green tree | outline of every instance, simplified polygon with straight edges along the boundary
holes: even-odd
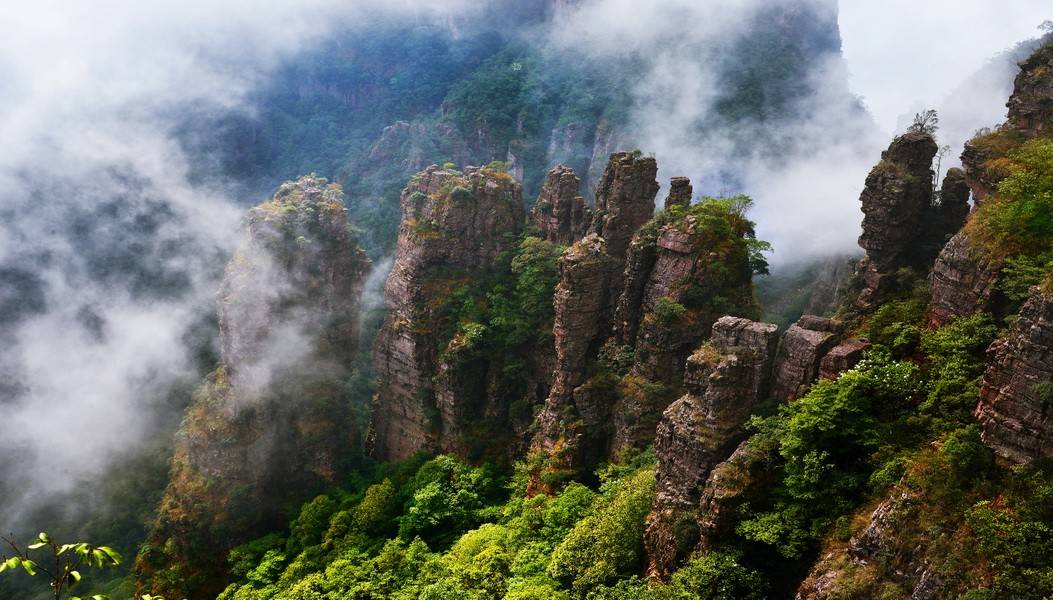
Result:
[[[118,566],[123,559],[118,552],[107,546],[96,546],[83,542],[60,545],[45,532],[41,532],[35,540],[24,547],[19,546],[11,537],[0,536],[0,540],[6,545],[10,555],[6,551],[0,554],[0,572],[11,571],[21,569],[31,576],[41,575],[48,579],[54,595],[55,600],[61,600],[69,590],[82,580],[81,570],[85,568],[102,568]],[[43,556],[35,560],[29,554],[34,551],[40,551]],[[104,595],[92,595],[91,600],[109,600]],[[144,596],[144,600],[151,600],[150,596]],[[78,596],[69,600],[81,600]],[[163,600],[158,597],[152,600]]]

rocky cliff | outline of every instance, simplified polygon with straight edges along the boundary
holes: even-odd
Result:
[[[594,233],[573,244],[560,260],[560,280],[554,296],[555,318],[553,329],[556,355],[554,380],[542,412],[538,419],[538,432],[534,439],[533,449],[556,459],[559,464],[571,468],[593,464],[606,454],[609,412],[609,404],[597,398],[592,387],[581,388],[588,374],[586,368],[588,360],[595,355],[605,333],[609,317],[608,288],[618,262],[608,254],[605,240]]]
[[[1053,123],[1053,43],[1047,43],[1020,65],[1021,70],[1014,82],[1014,92],[1007,104],[1008,110],[1008,120],[1007,124],[1028,136],[1048,135]]]
[[[657,173],[657,163],[653,157],[643,157],[637,152],[619,152],[611,155],[606,168],[598,183],[595,197],[593,218],[590,231],[607,240],[607,254],[620,261],[624,260],[631,239],[637,230],[653,216],[655,208],[655,197],[660,187],[655,178]]]
[[[928,132],[914,131],[897,137],[882,154],[881,160],[869,173],[860,198],[864,215],[859,245],[867,252],[859,267],[862,289],[855,301],[856,309],[867,310],[873,308],[883,295],[888,292],[895,272],[904,267],[926,266],[925,262],[934,258],[944,240],[927,239],[924,235],[926,223],[933,219],[933,180],[932,161],[938,149],[936,142]]]
[[[772,396],[781,401],[789,401],[802,395],[809,385],[817,379],[823,359],[834,347],[838,341],[839,324],[831,319],[806,315],[787,330],[781,341],[773,378]]]
[[[757,313],[753,294],[750,249],[754,226],[743,215],[748,205],[738,200],[709,200],[690,206],[690,183],[685,177],[674,180],[668,209],[651,219],[658,186],[654,180],[655,162],[636,153],[614,153],[598,188],[590,235],[576,243],[562,259],[560,284],[555,297],[556,378],[541,416],[532,448],[555,461],[549,468],[586,473],[602,458],[649,445],[663,411],[681,394],[685,360],[709,334],[713,323],[724,314],[747,316]]]
[[[758,402],[765,398],[776,345],[776,326],[725,316],[714,324],[711,340],[688,358],[684,381],[687,393],[666,409],[658,426],[654,442],[658,463],[656,474],[656,499],[647,523],[645,539],[649,560],[648,572],[652,577],[665,578],[699,541],[697,508],[703,487],[713,467],[729,456],[743,435],[743,425]]]
[[[457,435],[461,422],[456,416],[466,414],[452,404],[474,401],[454,395],[447,386],[441,399],[436,396],[434,379],[439,370],[439,356],[449,341],[444,340],[440,309],[450,294],[493,265],[499,254],[511,247],[524,222],[520,186],[509,174],[494,169],[469,167],[463,172],[432,166],[413,177],[401,196],[402,215],[393,267],[385,286],[385,302],[388,313],[374,346],[373,363],[378,383],[372,426],[374,455],[381,459],[395,460],[445,445],[440,439]],[[446,376],[445,381],[460,385],[459,377]],[[456,340],[450,358],[456,355]]]
[[[198,389],[177,436],[170,481],[161,504],[158,520],[136,567],[143,590],[178,597],[203,597],[216,591],[217,579],[224,571],[223,551],[274,524],[285,508],[320,486],[334,483],[347,474],[360,448],[360,434],[344,386],[357,345],[359,300],[370,263],[351,236],[340,188],[319,177],[309,176],[282,185],[270,201],[248,211],[240,245],[228,265],[218,298],[221,365]]]
[[[988,351],[988,365],[983,378],[976,415],[983,428],[983,440],[1001,458],[1012,463],[1026,463],[1041,457],[1053,457],[1053,292],[1036,286],[1022,309],[1008,337],[994,343]]]
[[[986,256],[974,247],[968,231],[964,230],[956,234],[941,251],[933,267],[930,277],[931,298],[928,309],[928,322],[930,326],[943,326],[956,318],[982,311],[991,311],[998,302],[997,284],[1000,278],[1001,264],[995,257]]]
[[[1030,138],[1050,136],[1053,118],[1053,44],[1048,42],[1020,65],[1021,69],[1015,80],[1014,92],[1007,103],[1009,114],[1008,121],[994,130],[984,130],[967,143],[961,157],[965,173],[944,184],[964,198],[963,184],[970,188],[974,202],[979,205],[997,192],[998,184],[1008,175],[1004,165],[1008,155]],[[976,311],[992,311],[1004,314],[1005,299],[1000,296],[998,285],[1002,274],[1004,255],[977,246],[973,220],[940,251],[931,276],[931,301],[929,307],[929,324],[935,326],[945,324],[957,317],[968,315]]]
[[[532,214],[534,225],[540,230],[542,238],[561,245],[570,245],[583,236],[591,220],[591,211],[580,194],[580,181],[572,169],[564,165],[558,165],[549,171],[544,184],[534,206]]]

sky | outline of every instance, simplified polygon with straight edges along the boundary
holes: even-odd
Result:
[[[841,0],[839,21],[843,42],[843,53],[848,66],[851,87],[863,100],[885,133],[892,134],[898,127],[901,117],[914,111],[916,106],[935,107],[943,103],[947,95],[993,56],[1040,32],[1036,29],[1045,19],[1053,19],[1053,2],[1047,0]]]

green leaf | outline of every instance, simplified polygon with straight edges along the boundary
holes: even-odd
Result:
[[[82,577],[80,573],[74,569],[69,572],[69,576],[71,579],[73,584],[74,584],[80,581]]]
[[[44,542],[37,542],[27,546],[28,549],[33,550],[40,548],[46,545],[46,543]]]
[[[17,557],[13,557],[0,564],[0,572],[2,572],[10,569],[14,569],[19,567],[21,563],[21,559]]]
[[[29,575],[34,576],[37,574],[36,566],[37,567],[35,562],[31,560],[22,560],[21,565],[23,568]]]
[[[45,544],[50,543],[51,539],[50,538],[46,532],[41,532],[38,537],[39,540]]]
[[[105,554],[114,565],[118,565],[122,562],[122,557],[117,551],[110,547],[106,546],[102,546],[97,549]]]

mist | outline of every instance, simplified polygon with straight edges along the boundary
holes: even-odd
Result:
[[[224,261],[234,249],[244,205],[263,199],[238,197],[234,183],[197,180],[177,133],[184,115],[255,111],[249,98],[284,61],[319,44],[336,30],[367,30],[378,19],[399,18],[441,24],[480,8],[483,0],[423,1],[286,0],[268,3],[187,0],[147,3],[111,0],[90,3],[54,0],[0,5],[5,34],[0,40],[0,145],[0,457],[0,527],[17,523],[24,509],[72,489],[76,482],[95,478],[118,456],[133,449],[179,417],[161,390],[194,382],[201,374],[195,355],[194,329],[209,319]],[[770,0],[657,0],[644,6],[629,0],[593,0],[559,10],[558,25],[544,42],[556,50],[590,57],[645,56],[645,74],[633,88],[632,134],[641,149],[657,155],[663,188],[671,175],[689,175],[701,193],[743,192],[754,197],[758,236],[774,243],[776,267],[855,249],[861,218],[857,199],[867,172],[915,106],[962,105],[960,97],[969,96],[968,109],[947,118],[946,142],[959,147],[966,133],[999,122],[1015,66],[1004,58],[989,64],[987,76],[969,79],[990,58],[1028,36],[1049,13],[1038,0],[1013,0],[988,9],[983,1],[956,3],[952,12],[937,4],[842,2],[839,18],[831,0],[801,0],[840,22],[845,54],[817,64],[809,75],[817,91],[795,110],[806,116],[765,134],[786,143],[787,151],[774,159],[765,148],[742,156],[739,139],[723,133],[692,134],[712,115],[720,78],[713,65],[722,52],[749,38],[753,18]],[[390,259],[374,270],[363,304],[375,308]],[[991,13],[1011,21],[991,27]],[[918,56],[941,57],[937,63],[915,60]]]
[[[956,3],[952,10],[940,3],[870,3],[815,0],[767,2],[752,0],[666,0],[649,4],[647,12],[628,0],[594,0],[569,13],[553,37],[554,46],[593,57],[642,56],[647,69],[633,90],[632,139],[658,159],[663,188],[671,175],[691,176],[697,194],[745,193],[752,197],[759,236],[775,246],[770,261],[778,270],[834,254],[856,254],[861,217],[858,200],[866,175],[893,137],[906,129],[915,114],[927,108],[940,108],[944,118],[938,141],[951,147],[942,169],[956,165],[963,143],[979,128],[1001,124],[1020,53],[1007,53],[1009,48],[1038,34],[1037,27],[1051,12],[1038,0],[1012,0],[1009,6],[977,2]],[[702,131],[697,127],[712,116],[719,83],[718,58],[738,43],[749,42],[761,11],[775,6],[807,6],[822,18],[836,19],[841,31],[841,52],[815,64],[809,76],[815,92],[798,107],[800,118],[760,126],[764,138],[787,143],[788,150],[774,158],[765,147],[753,147],[746,157],[737,154],[742,132]]]
[[[0,18],[6,33],[0,43],[0,103],[0,144],[0,316],[0,527],[17,526],[25,510],[55,500],[81,482],[94,479],[115,460],[177,423],[182,404],[172,405],[167,392],[194,383],[201,374],[194,352],[209,351],[210,336],[197,334],[212,312],[223,264],[234,249],[244,205],[261,199],[239,198],[225,181],[196,181],[177,132],[184,114],[252,113],[248,97],[285,60],[319,43],[337,27],[347,31],[383,18],[445,20],[478,2],[354,2],[323,0],[272,2],[262,11],[258,3],[192,0],[146,3],[113,0],[85,3],[69,0],[2,4]]]

